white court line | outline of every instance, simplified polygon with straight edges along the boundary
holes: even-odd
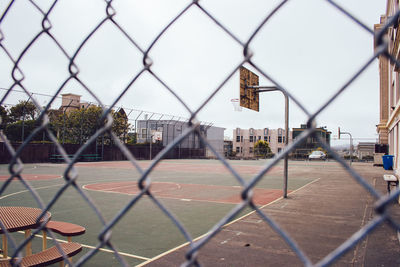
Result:
[[[113,193],[129,195],[136,195],[140,194],[141,190],[137,187],[137,182],[131,182],[136,184],[130,185],[118,186],[116,187],[104,189],[98,189],[88,188],[87,186],[93,185],[93,183],[83,185],[82,188],[89,191],[94,191],[106,193]],[[180,184],[179,183],[167,182],[151,182],[154,183],[173,184],[177,187],[175,188],[169,189],[151,190],[151,193],[157,193],[167,191],[178,190],[182,188]],[[135,186],[135,190],[137,188],[138,191],[133,193],[127,193],[123,192],[113,191],[111,190],[123,188],[128,188],[134,186]],[[181,199],[179,198],[173,198],[176,199]],[[94,183],[95,184],[100,184],[98,183]],[[163,198],[165,197],[160,197]]]
[[[150,258],[140,256],[118,251],[116,252],[120,255],[138,259],[148,261]],[[109,249],[99,248],[100,251],[105,252],[111,253],[115,253],[114,251]],[[90,249],[94,249],[97,247],[83,244],[80,243],[82,247],[84,247]],[[54,239],[58,242],[63,243],[68,243],[68,241],[60,239]],[[44,236],[36,234],[35,237],[42,238]],[[18,231],[18,233],[24,234],[26,233],[22,231]],[[46,238],[49,240],[53,240],[53,238],[49,237]]]
[[[30,192],[30,190],[23,190],[16,192],[0,197],[0,200],[11,196],[27,192]],[[37,190],[44,189],[53,187],[62,186],[66,184],[57,184],[55,185],[47,186],[34,188],[32,189]]]
[[[187,242],[158,255],[138,265],[136,265],[136,267],[140,267],[152,262],[181,248],[186,246],[190,244],[190,242]],[[224,228],[256,212],[252,211],[242,216],[237,219],[230,222],[221,227]],[[288,195],[292,194],[302,189],[311,184],[320,180],[320,178],[318,178],[291,192]],[[284,198],[282,197],[279,198],[259,208],[260,209],[264,208]],[[192,240],[195,242],[200,239],[208,235],[210,233],[208,232],[204,234]]]

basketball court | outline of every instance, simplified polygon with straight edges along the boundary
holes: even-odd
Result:
[[[228,170],[217,160],[164,160],[150,173],[152,195],[176,216],[193,238],[202,236],[237,205],[242,201],[241,196],[242,186]],[[158,256],[183,244],[187,241],[171,221],[148,196],[143,196],[123,217],[112,230],[112,242],[127,262],[131,265],[136,265]],[[92,199],[106,221],[111,221],[140,191],[138,185],[140,173],[128,160],[118,162],[99,162],[79,163],[75,165],[78,172],[77,182],[81,190]],[[74,223],[84,226],[88,231],[82,236],[77,236],[73,240],[83,244],[85,253],[94,248],[99,243],[98,236],[104,227],[90,206],[74,188],[68,188],[51,209],[52,219]],[[48,203],[65,183],[63,177],[66,164],[26,164],[22,175],[39,194],[44,203]],[[283,182],[283,162],[274,167],[257,185],[253,190],[253,202],[260,207],[281,199]],[[26,206],[37,207],[32,194],[15,178],[0,198],[3,206]],[[233,168],[247,181],[256,175],[268,161],[259,159],[258,161],[229,161]],[[313,182],[317,179],[307,174],[307,168],[294,165],[291,171],[304,170],[290,176],[289,193]],[[91,260],[91,264],[97,263],[109,266],[116,264],[116,259],[108,248],[104,248]],[[0,184],[7,178],[7,165],[0,165]],[[151,161],[139,161],[140,168],[146,169],[150,165]],[[41,238],[35,238],[33,248],[40,249]],[[23,235],[17,233],[13,235],[18,240],[23,240]],[[242,211],[239,217],[252,211],[247,209]],[[82,252],[75,257],[82,257]]]

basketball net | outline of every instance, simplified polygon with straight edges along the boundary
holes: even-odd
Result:
[[[237,98],[233,98],[235,99],[231,99],[231,102],[234,108],[235,113],[236,112],[240,112],[242,111],[242,107],[240,105],[239,99]]]

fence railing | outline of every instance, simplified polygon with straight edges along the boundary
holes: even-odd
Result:
[[[64,44],[69,41],[53,34],[53,28],[58,26],[56,8],[62,8],[61,1],[54,1],[48,6],[44,7],[32,1],[11,1],[3,8],[0,20],[0,51],[2,55],[1,64],[8,64],[9,68],[2,68],[1,75],[9,77],[11,81],[10,86],[0,85],[8,88],[0,100],[1,105],[7,103],[9,96],[15,91],[23,91],[39,110],[36,127],[29,135],[24,137],[24,142],[15,149],[4,134],[0,132],[0,137],[12,159],[8,163],[10,172],[9,179],[1,184],[0,195],[4,194],[13,179],[19,179],[30,192],[43,212],[43,216],[64,193],[66,189],[72,187],[80,194],[102,223],[103,229],[98,235],[99,245],[83,255],[73,264],[80,266],[90,262],[93,256],[103,247],[112,251],[123,267],[127,265],[122,256],[118,254],[111,239],[113,227],[117,227],[117,222],[146,194],[178,229],[190,244],[183,266],[198,265],[202,255],[199,250],[212,239],[221,230],[223,226],[247,207],[256,211],[265,223],[270,225],[289,246],[305,266],[312,266],[310,259],[286,232],[256,205],[252,201],[252,190],[257,182],[288,154],[296,150],[300,143],[312,135],[316,130],[315,120],[325,110],[372,64],[378,56],[384,56],[399,64],[389,53],[387,41],[383,38],[386,31],[398,22],[399,12],[389,20],[385,26],[375,37],[370,25],[365,25],[344,8],[330,0],[324,1],[358,26],[360,31],[364,31],[376,40],[376,50],[351,78],[337,89],[336,93],[325,102],[320,103],[320,108],[315,112],[309,112],[308,103],[303,103],[269,75],[262,66],[253,61],[253,56],[259,51],[251,51],[250,46],[261,30],[290,1],[284,0],[280,2],[271,10],[265,13],[264,20],[255,27],[251,36],[243,42],[234,32],[203,6],[201,1],[190,1],[162,28],[154,39],[145,47],[135,36],[124,30],[125,26],[115,18],[119,11],[113,7],[118,1],[107,0],[103,2],[104,10],[97,24],[84,25],[88,30],[82,38],[75,41],[77,45],[74,50]],[[209,143],[201,130],[200,124],[197,120],[198,114],[205,109],[243,64],[249,65],[263,77],[289,96],[290,101],[294,104],[306,115],[308,128],[295,140],[273,158],[250,182],[246,182]],[[175,152],[180,143],[193,134],[196,135],[216,156],[229,170],[243,187],[241,202],[210,229],[205,237],[195,242],[182,224],[158,199],[152,192],[149,176],[162,159]],[[162,45],[161,41],[170,28],[194,10],[199,12],[234,43],[241,48],[241,60],[231,68],[225,77],[220,77],[221,83],[209,94],[198,108],[192,109],[176,92],[176,88],[172,87],[154,70],[153,65],[158,59],[150,56],[155,46]],[[126,96],[144,75],[149,75],[162,85],[165,90],[170,93],[190,116],[182,133],[157,154],[148,168],[142,170],[137,163],[135,156],[112,130],[113,117],[111,113],[118,102]],[[106,221],[96,205],[76,183],[78,170],[74,166],[80,156],[89,146],[93,146],[104,133],[108,134],[117,148],[138,170],[141,175],[138,183],[140,191],[111,221]],[[142,56],[142,61],[136,73],[131,75],[130,82],[120,92],[116,92],[112,104],[106,107],[101,100],[94,81],[88,81],[81,72],[79,56],[86,53],[85,47],[104,27],[111,27],[117,32],[123,35],[129,46]],[[68,153],[50,129],[48,111],[69,83],[73,83],[83,89],[102,107],[102,113],[100,126],[80,148],[74,152],[75,158],[69,159]],[[55,147],[55,153],[62,155],[67,164],[64,175],[65,185],[55,196],[46,206],[33,187],[22,178],[24,167],[22,155],[28,148],[31,140],[44,131]],[[36,92],[38,88],[30,88],[26,81],[31,74],[25,70],[24,60],[31,51],[42,45],[42,39],[47,39],[58,51],[68,75],[61,79],[57,85],[53,84],[54,94],[44,107],[31,92]],[[394,199],[400,197],[399,189],[389,195],[381,195],[323,141],[319,139],[321,146],[363,187],[373,196],[376,202],[376,213],[374,218],[340,246],[318,262],[314,266],[325,266],[334,263],[350,248],[354,246],[374,229],[385,222],[398,231],[400,227],[398,223],[392,219],[388,208]],[[36,32],[32,35],[20,33],[17,39],[9,41],[10,32],[8,23],[30,25],[31,21],[25,21],[23,17],[13,17],[13,12],[20,9],[28,9],[40,17]],[[16,251],[12,257],[19,257],[27,242],[13,244]],[[55,73],[43,73],[43,79],[47,79]],[[5,231],[5,235],[8,239],[13,240],[9,232]],[[15,44],[20,48],[17,53],[14,48]],[[72,13],[68,19],[74,20]],[[0,221],[0,225],[4,230],[4,225]],[[45,225],[33,233],[39,232]],[[47,46],[42,48],[46,52]]]

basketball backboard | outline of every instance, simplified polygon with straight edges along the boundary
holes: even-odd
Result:
[[[259,110],[259,93],[254,89],[246,88],[246,84],[248,86],[258,86],[259,84],[259,76],[242,66],[240,68],[240,106],[250,109],[251,109],[258,112]]]
[[[162,141],[162,132],[160,131],[154,131],[152,134],[152,140],[153,142]]]

